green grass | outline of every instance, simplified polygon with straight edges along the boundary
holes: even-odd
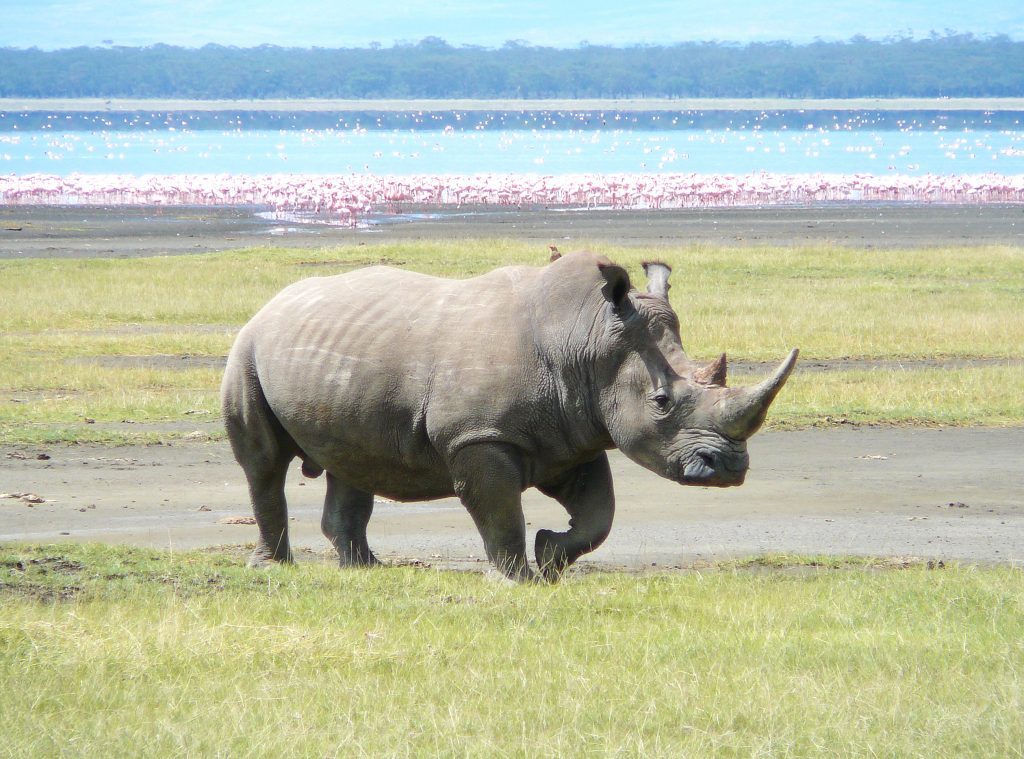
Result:
[[[826,426],[835,423],[879,423],[927,426],[1009,426],[1024,423],[1024,412],[1021,401],[1024,396],[1024,367],[1018,365],[943,369],[845,371],[796,374],[773,404],[771,413],[776,427]]]
[[[1024,584],[1019,570],[960,567],[881,569],[856,563],[829,570],[809,562],[793,571],[789,560],[671,574],[573,575],[554,587],[511,587],[479,575],[410,568],[342,571],[324,562],[254,572],[226,555],[66,545],[0,549],[0,676],[6,694],[0,706],[0,745],[11,756],[580,756],[1020,756],[1024,747]]]
[[[127,260],[13,260],[0,262],[0,405],[0,444],[46,440],[129,440],[154,434],[152,430],[101,430],[83,420],[148,422],[185,421],[192,414],[216,415],[219,371],[208,368],[138,368],[88,360],[112,356],[225,356],[236,329],[284,285],[306,276],[331,274],[382,261],[444,276],[467,277],[507,263],[543,264],[547,250],[509,240],[453,241],[359,245],[321,250],[266,248],[205,255]],[[880,359],[1023,358],[1024,322],[1019,316],[1024,297],[1024,248],[1008,246],[895,250],[861,250],[829,247],[767,248],[667,247],[643,251],[594,243],[592,247],[627,265],[641,287],[643,258],[662,258],[673,265],[671,299],[682,320],[684,345],[693,357],[706,360],[725,350],[733,359],[780,359],[791,346],[800,346],[804,360],[825,360],[849,356]],[[823,423],[828,418],[895,424],[1024,424],[1024,368],[1017,364],[899,372],[841,371],[797,374],[774,408],[769,423],[788,427]]]

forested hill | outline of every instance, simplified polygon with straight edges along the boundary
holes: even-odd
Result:
[[[498,49],[452,46],[435,37],[414,44],[358,49],[238,48],[210,45],[196,49],[159,45],[142,48],[80,48],[52,51],[0,48],[0,97],[251,99],[278,98],[494,98],[755,97],[814,98],[886,97],[1016,97],[1024,95],[1024,44],[1003,36],[988,38],[952,34],[919,40],[872,41],[858,36],[846,42],[799,45],[780,43],[737,45],[721,43],[684,43],[667,46],[612,47],[585,45],[572,49],[556,49],[511,42]]]

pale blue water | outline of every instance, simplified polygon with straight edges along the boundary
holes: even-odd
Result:
[[[1024,174],[1024,130],[811,130],[722,129],[663,131],[618,129],[566,130],[375,131],[371,130],[206,130],[54,131],[17,131],[0,133],[0,174],[185,174],[368,173],[380,175],[511,173],[569,174],[584,173],[666,173],[741,174],[751,173],[934,174]]]

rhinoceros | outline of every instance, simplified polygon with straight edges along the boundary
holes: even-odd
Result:
[[[578,557],[597,548],[610,532],[615,505],[607,451],[616,447],[636,463],[680,484],[724,487],[742,484],[748,467],[746,441],[763,423],[768,407],[794,369],[798,351],[794,349],[768,380],[747,388],[726,388],[726,356],[704,366],[688,359],[681,344],[679,321],[668,300],[670,266],[662,263],[645,263],[646,292],[633,290],[627,271],[599,254],[580,252],[559,257],[543,267],[511,266],[459,281],[381,266],[295,282],[276,295],[240,331],[230,352],[222,386],[223,417],[233,452],[246,477],[260,538],[249,562],[292,561],[284,485],[290,463],[299,456],[307,478],[327,472],[321,527],[345,566],[378,564],[365,535],[376,494],[401,502],[458,496],[477,526],[490,561],[512,580],[538,579],[528,562],[521,493],[532,486],[558,501],[570,515],[567,532],[537,531],[534,554],[542,577],[555,581]]]

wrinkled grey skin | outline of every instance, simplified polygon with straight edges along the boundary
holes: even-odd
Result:
[[[328,475],[321,529],[338,551],[342,565],[376,564],[365,535],[375,493],[401,502],[458,495],[476,523],[491,561],[511,579],[534,579],[527,558],[521,492],[532,486],[560,502],[570,515],[568,532],[538,531],[534,553],[543,576],[554,581],[577,557],[599,546],[611,530],[614,496],[606,451],[616,447],[642,466],[681,484],[717,486],[741,485],[748,465],[745,440],[760,427],[768,407],[795,365],[794,350],[771,379],[753,388],[725,388],[725,358],[701,367],[686,358],[680,341],[678,320],[667,300],[669,267],[647,264],[648,292],[633,290],[624,269],[593,253],[574,253],[541,267],[506,267],[469,280],[447,280],[380,266],[336,276],[303,280],[284,289],[241,330],[230,353],[222,387],[224,420],[233,450],[247,478],[260,538],[251,562],[290,561],[284,481],[290,462],[299,455],[306,476]]]

